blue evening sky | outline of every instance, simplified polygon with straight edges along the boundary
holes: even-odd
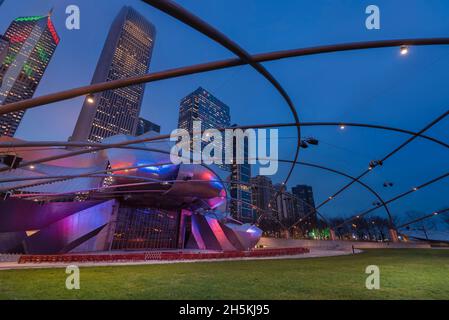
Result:
[[[417,131],[448,109],[449,101],[449,46],[413,47],[407,57],[399,56],[399,48],[391,48],[311,56],[266,63],[267,67],[291,95],[302,121],[321,121],[362,122],[393,126]],[[251,53],[346,42],[387,39],[449,36],[449,0],[282,0],[184,0],[178,2],[216,27]],[[41,95],[89,84],[111,22],[124,4],[130,4],[150,20],[157,28],[157,37],[150,70],[155,71],[232,57],[231,53],[179,22],[138,0],[5,0],[0,9],[0,33],[4,32],[12,20],[18,16],[43,15],[54,5],[53,19],[61,41],[35,95]],[[241,124],[288,122],[294,121],[286,104],[268,82],[248,66],[147,84],[141,115],[161,125],[164,134],[177,127],[179,100],[201,85],[231,107],[231,122]],[[314,136],[320,140],[320,145],[301,151],[301,160],[329,166],[356,176],[366,169],[370,160],[381,158],[406,139],[405,135],[369,129],[351,128],[341,131],[333,127],[303,128],[303,136]],[[448,171],[449,149],[418,139],[363,179],[387,199]],[[65,140],[71,135],[83,101],[78,98],[31,110],[26,113],[16,136],[28,140]],[[398,214],[411,210],[427,213],[449,206],[449,180],[444,180],[392,204],[391,211]],[[314,187],[316,203],[320,203],[345,183],[347,179],[314,169],[297,166],[288,186],[310,184]],[[320,210],[324,215],[351,215],[372,206],[373,196],[355,185]],[[293,158],[295,129],[280,129],[280,158]],[[65,27],[65,8],[71,4],[79,5],[81,12],[81,29],[69,31]],[[371,4],[379,5],[381,12],[381,30],[365,29],[365,8]],[[427,132],[449,143],[448,118]],[[284,163],[273,180],[280,182],[289,168]],[[393,188],[383,188],[382,183],[387,180],[395,183]]]

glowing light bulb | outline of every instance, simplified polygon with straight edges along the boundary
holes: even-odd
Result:
[[[402,45],[404,46],[401,46],[400,50],[400,54],[403,55],[403,56],[408,54],[409,53],[409,49],[408,46]]]

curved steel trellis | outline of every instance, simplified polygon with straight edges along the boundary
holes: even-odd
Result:
[[[420,185],[402,193],[384,202],[387,204],[387,205],[400,199],[419,190],[424,188],[435,183],[448,177],[449,177],[449,172],[446,173],[430,180]],[[376,210],[382,206],[377,205],[376,206],[363,212],[344,221],[340,224],[335,227],[337,228],[347,223],[352,221],[357,218],[364,216]]]
[[[94,172],[87,173],[79,175],[50,176],[42,177],[30,177],[16,178],[0,179],[0,183],[23,181],[44,180],[55,179],[50,181],[46,181],[42,183],[36,183],[9,188],[1,188],[0,192],[4,191],[8,191],[32,187],[45,184],[62,181],[75,178],[88,177],[99,174],[141,168],[148,166],[149,165],[141,165],[137,166],[134,166],[112,169],[99,170]],[[311,163],[280,159],[279,162],[297,164],[317,168],[338,174],[353,180],[355,180],[355,178],[343,172],[330,168],[324,166]],[[384,206],[387,214],[391,221],[391,214],[387,206],[382,198],[379,194],[366,184],[360,181],[356,181],[375,196]],[[128,146],[129,149],[148,151],[156,152],[168,154],[168,151],[135,146]],[[320,214],[324,220],[328,221],[324,216]],[[171,163],[162,163],[166,165]]]
[[[289,99],[287,94],[272,76],[258,63],[260,62],[292,57],[331,52],[362,49],[388,47],[403,45],[426,45],[449,44],[449,38],[431,39],[421,39],[393,40],[335,45],[301,49],[289,50],[258,55],[250,55],[244,51],[234,43],[230,42],[219,32],[206,24],[201,26],[203,22],[182,8],[175,4],[167,1],[153,0],[147,0],[146,2],[150,3],[175,17],[182,20],[200,31],[201,28],[206,27],[202,32],[240,56],[240,59],[233,59],[166,71],[157,75],[153,74],[123,80],[112,83],[89,86],[47,96],[10,104],[3,107],[0,111],[0,115],[6,113],[18,110],[22,110],[44,104],[67,99],[89,93],[103,91],[139,83],[154,81],[200,72],[216,70],[223,68],[247,64],[251,65],[268,79],[284,97],[288,104]],[[86,153],[80,150],[78,153],[74,152],[70,156]],[[50,157],[41,162],[54,160],[58,158]],[[290,176],[294,168],[295,164],[292,165],[287,180]],[[295,109],[293,104],[289,104],[295,114]],[[398,151],[405,145],[401,145],[398,150],[394,150],[392,154]],[[298,156],[299,149],[297,148],[295,161]],[[296,124],[299,134],[299,120]],[[417,137],[415,136],[405,143],[406,144]],[[90,152],[105,149],[99,148]],[[301,137],[298,133],[298,142]]]
[[[398,200],[418,190],[428,186],[441,180],[449,176],[449,172],[438,177],[424,183],[417,187],[403,193],[385,202],[382,198],[381,204],[364,212],[357,215],[356,217],[359,218],[381,207]],[[135,169],[148,166],[149,165],[141,165],[139,166],[132,166],[114,169],[109,169],[97,171],[84,174],[87,176],[93,174],[99,174],[101,173],[117,171],[129,169]],[[163,152],[167,152],[160,150],[135,146],[130,146],[127,148],[133,149],[150,151]],[[79,175],[77,176],[64,176],[60,179],[52,182],[56,182],[74,178],[78,178],[82,176]],[[353,217],[334,227],[337,228],[356,218]],[[5,182],[18,181],[19,179],[12,178],[14,179],[6,179],[0,180],[0,182]],[[38,183],[19,187],[20,188],[30,187],[39,185],[44,183]],[[331,171],[337,173],[337,170],[326,168],[325,170]],[[0,191],[11,190],[13,189],[9,188],[3,188],[5,189],[0,189]],[[357,178],[347,175],[347,177],[353,179]],[[314,166],[313,164],[307,163],[310,166]],[[324,166],[315,166],[319,167],[325,168]],[[343,172],[339,172],[342,174],[346,176]],[[306,165],[303,161],[302,164]],[[49,179],[46,176],[45,179]],[[49,183],[47,180],[45,183]],[[287,161],[292,161],[290,160],[284,160]]]
[[[418,135],[414,135],[401,144],[392,151],[385,156],[379,161],[382,163],[406,146],[411,142],[416,139]],[[449,110],[448,110],[428,124],[422,129],[417,134],[422,134],[429,129],[449,115]],[[318,209],[332,200],[339,194],[351,186],[354,182],[352,181],[341,188],[332,196],[331,196],[326,200],[317,206]],[[357,180],[359,180],[370,172],[375,168],[369,168],[357,177]]]

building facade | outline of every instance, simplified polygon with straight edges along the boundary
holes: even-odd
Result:
[[[301,224],[306,228],[304,229],[309,231],[316,228],[317,222],[317,217],[315,208],[315,204],[313,192],[313,187],[306,185],[298,185],[294,187],[293,186],[292,191],[293,195],[297,198],[298,202],[297,204],[301,217],[305,217]]]
[[[150,121],[143,118],[139,118],[137,127],[136,132],[136,136],[142,135],[149,132],[153,132],[159,134],[160,134],[161,129],[160,126]]]
[[[201,87],[200,87],[181,100],[179,113],[178,128],[187,130],[189,133],[193,132],[193,121],[202,121],[202,130],[212,129],[216,129],[230,126],[230,111],[228,106]]]
[[[273,187],[272,180],[266,176],[259,175],[254,177],[250,179],[251,184],[252,194],[252,204],[257,208],[261,210],[260,215],[265,211],[268,211],[270,207],[270,203],[273,196]]]
[[[92,80],[92,84],[148,74],[156,34],[155,27],[145,18],[130,6],[124,6],[113,22],[101,54]],[[73,141],[84,141],[99,142],[108,137],[119,134],[135,135],[137,129],[140,111],[145,88],[145,84],[141,84],[102,92],[89,96],[85,100],[71,139]]]
[[[7,55],[1,60],[0,71],[0,106],[11,103],[32,98],[57,47],[60,39],[51,20],[51,12],[45,16],[19,17],[12,22],[5,33],[2,46],[6,47],[6,53],[0,53],[0,55]],[[0,116],[0,135],[13,136],[15,133],[23,117],[25,111],[19,111],[10,113]],[[5,44],[5,40],[8,40],[9,44]]]
[[[276,197],[273,202],[276,213],[280,221],[287,221],[292,222],[299,218],[299,214],[296,197],[292,194],[286,191],[286,189],[280,193],[276,193],[282,189],[282,184],[276,184],[273,188],[277,191],[272,194]]]
[[[178,123],[178,128],[183,129],[189,132],[191,136],[194,130],[194,122],[201,121],[201,130],[203,131],[209,129],[217,129],[230,126],[231,117],[230,116],[230,110],[228,106],[206,90],[200,87],[188,95],[181,100],[180,105]],[[230,171],[229,165],[223,164],[217,166],[224,170]],[[195,143],[195,135],[191,142],[191,150],[193,150],[193,143]],[[203,149],[204,143],[201,143]]]
[[[5,36],[1,35],[0,36],[0,65],[2,65],[5,58],[6,58],[8,51],[9,45],[9,41]]]
[[[256,219],[256,212],[253,208],[252,201],[251,178],[251,166],[248,162],[248,141],[246,141],[242,147],[244,156],[243,163],[237,163],[237,148],[236,139],[234,136],[233,161],[230,167],[231,173],[230,177],[231,181],[230,186],[230,196],[231,194],[230,208],[231,216],[240,221],[247,223],[254,223]],[[235,184],[231,182],[235,180]]]

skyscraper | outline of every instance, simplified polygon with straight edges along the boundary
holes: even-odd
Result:
[[[302,221],[302,225],[306,226],[308,230],[315,228],[317,223],[317,218],[315,209],[315,205],[312,187],[307,185],[298,185],[292,188],[292,192],[298,200],[297,204],[300,212],[300,216],[307,217]]]
[[[231,173],[230,194],[232,199],[230,205],[230,209],[231,215],[236,219],[246,223],[253,223],[256,219],[256,211],[252,209],[252,205],[251,175],[251,165],[249,164],[248,153],[248,142],[245,138],[244,145],[239,147],[243,148],[243,159],[238,163],[237,154],[238,156],[236,138],[234,137],[233,161],[231,165],[230,164]],[[235,184],[231,182],[235,180]]]
[[[216,129],[230,126],[230,111],[228,106],[201,87],[200,87],[181,100],[179,115],[178,126],[180,129],[184,129],[190,132],[193,132],[193,121],[202,121],[202,130],[211,129]]]
[[[194,121],[201,121],[201,130],[203,131],[209,129],[217,129],[230,126],[230,111],[229,107],[217,98],[201,87],[200,87],[188,95],[181,100],[178,121],[178,128],[187,130],[192,137]],[[222,170],[230,171],[229,165],[223,164],[218,165]],[[194,138],[192,141],[191,149],[193,150],[193,142]]]
[[[273,196],[277,196],[273,204],[277,214],[278,218],[282,221],[287,221],[292,222],[299,218],[299,213],[297,205],[297,201],[294,195],[293,195],[286,190],[286,188],[282,188],[282,184],[276,184],[273,188],[277,191],[273,193]],[[284,191],[278,194],[276,193],[282,190]]]
[[[0,106],[18,101],[32,98],[37,87],[53,55],[60,40],[56,32],[50,17],[51,11],[47,16],[41,16],[21,17],[14,20],[10,25],[5,33],[2,46],[6,46],[5,39],[9,42],[6,51],[6,57],[0,61]],[[24,114],[24,111],[19,111],[0,116],[0,135],[13,136],[17,129]]]
[[[101,54],[92,80],[92,84],[142,75],[148,73],[156,34],[155,27],[145,18],[130,6],[124,6],[113,22]],[[136,132],[145,86],[141,84],[98,93],[86,98],[71,138],[72,141],[84,141],[99,142],[104,138],[118,134],[134,135]]]
[[[274,193],[273,187],[272,180],[266,176],[259,175],[254,177],[250,179],[252,191],[252,204],[258,208],[264,211],[269,210],[269,206]],[[260,212],[261,215],[264,212]]]
[[[3,61],[6,57],[8,52],[9,44],[9,40],[5,37],[2,35],[0,35],[0,65],[4,64],[3,63]]]

